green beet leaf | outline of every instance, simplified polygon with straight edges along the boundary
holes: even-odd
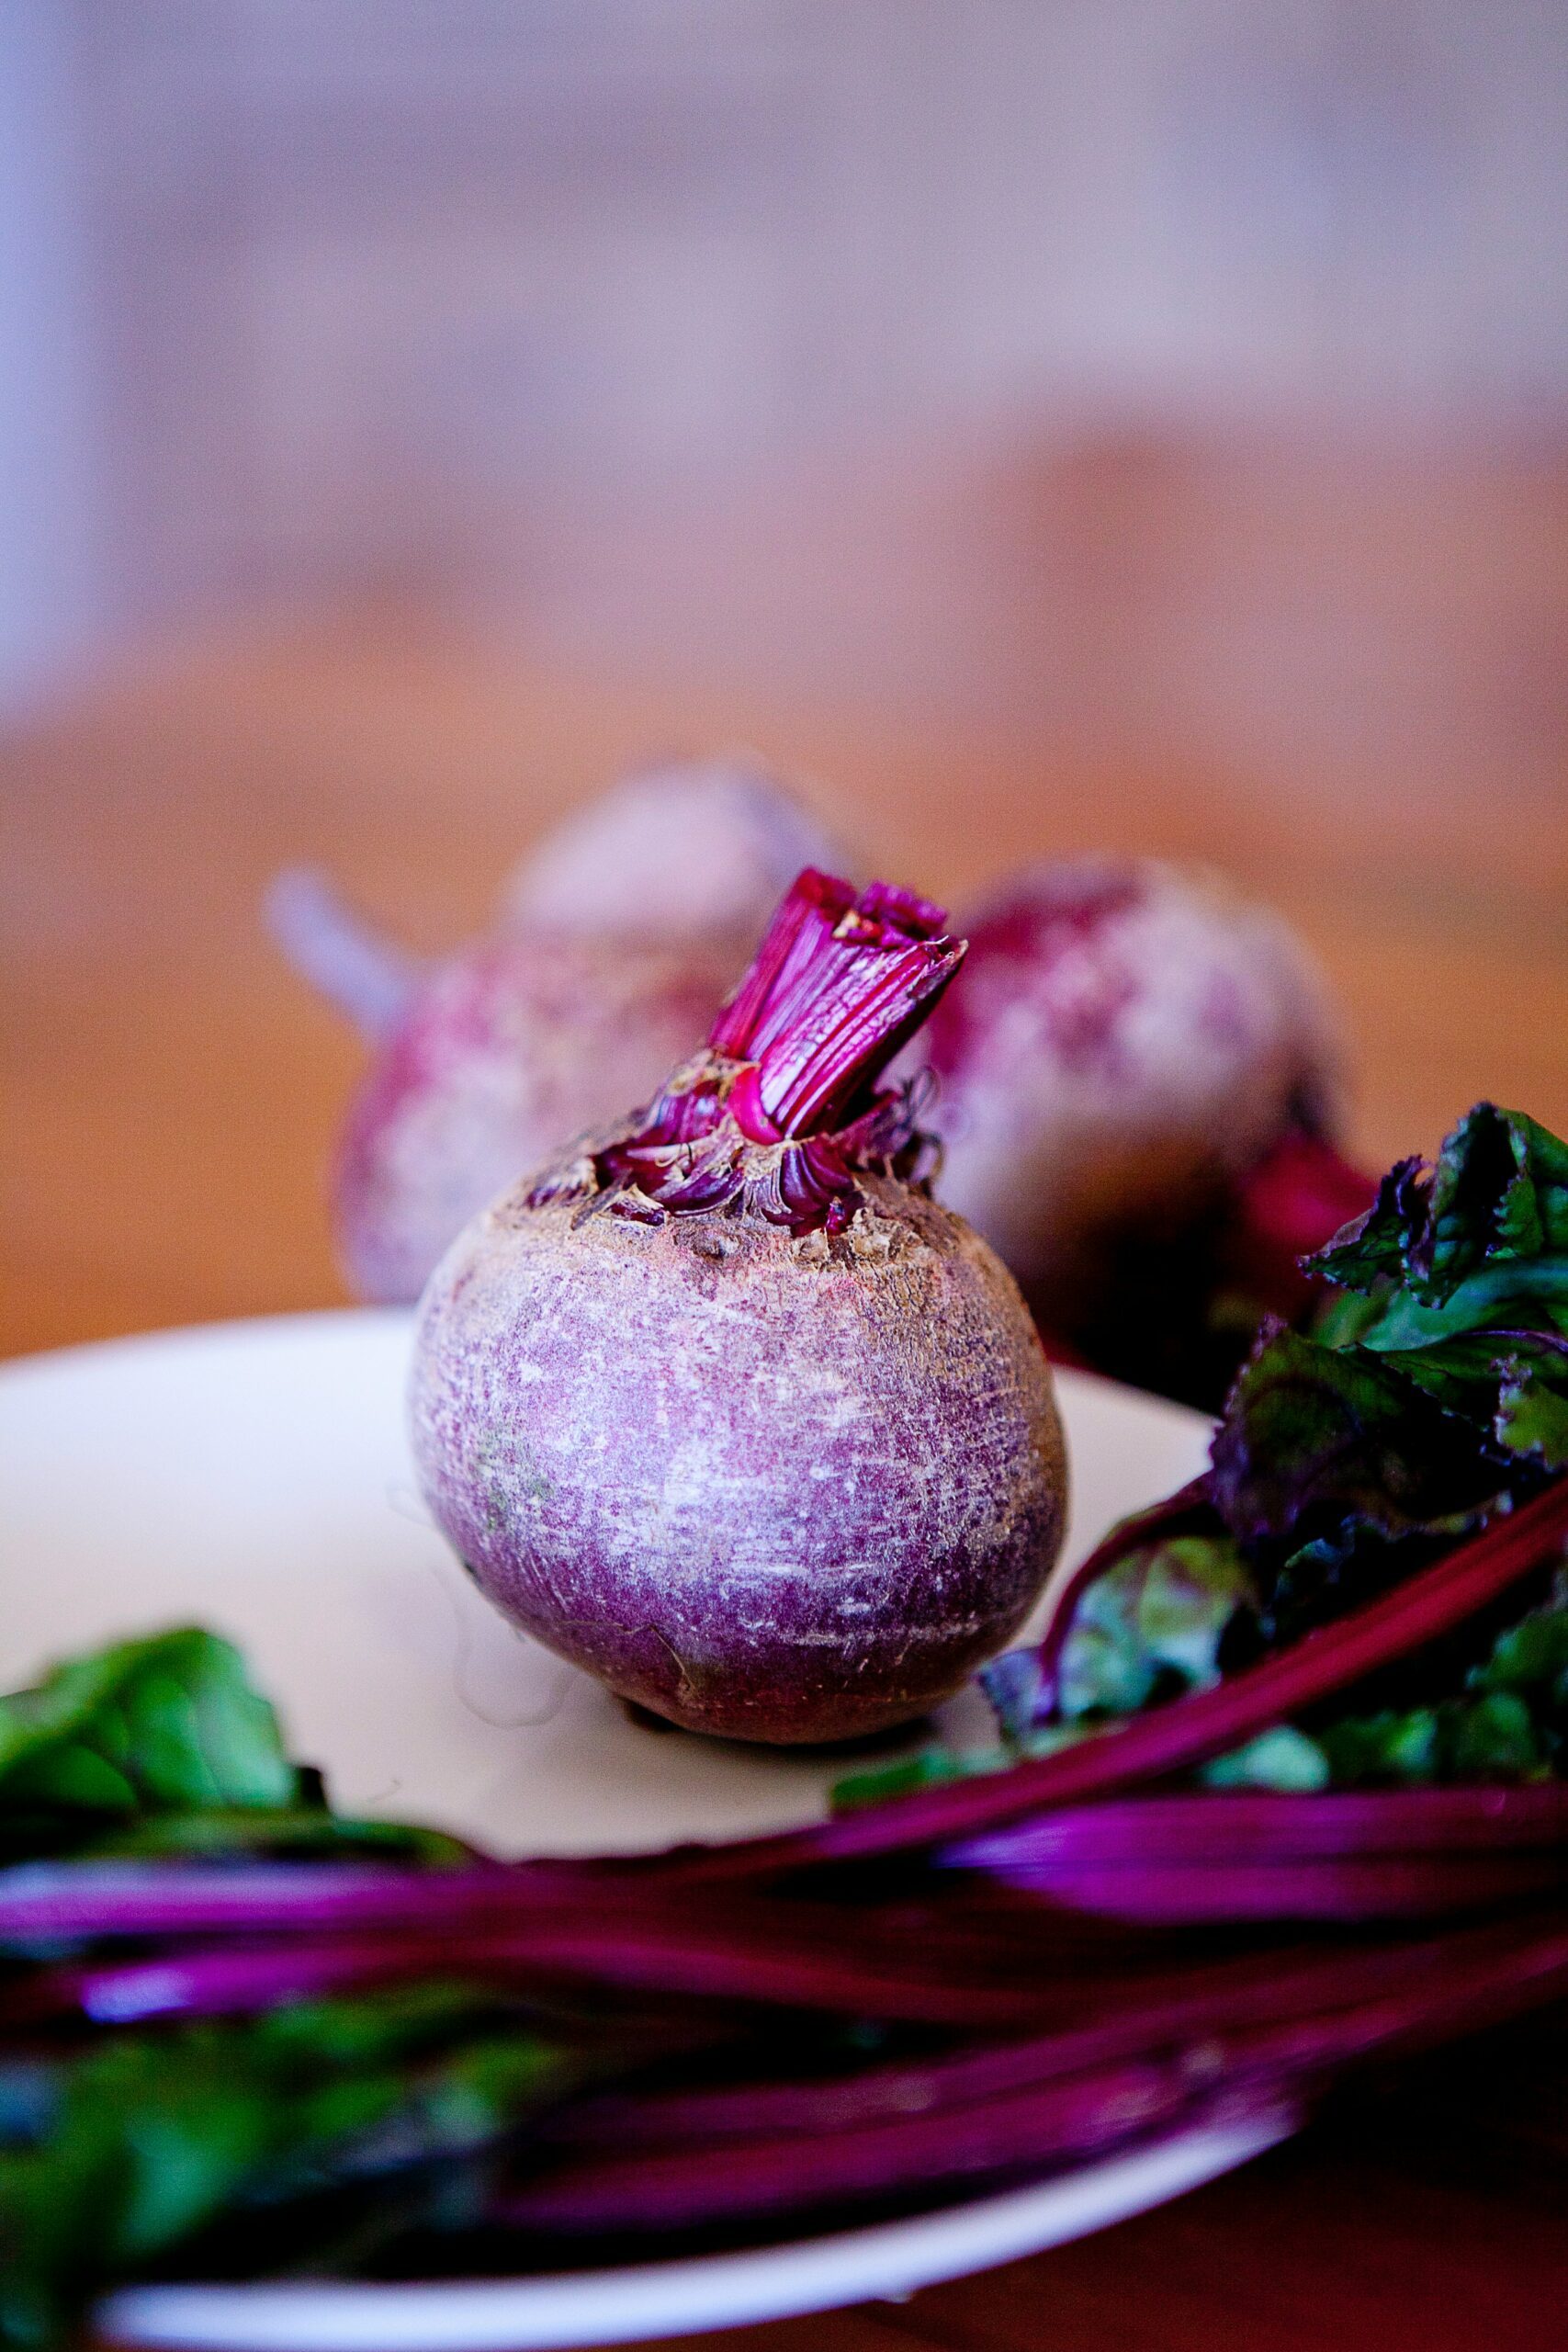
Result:
[[[1495,1781],[1502,1783],[1547,1777],[1551,1768],[1554,1747],[1525,1701],[1514,1692],[1499,1690],[1438,1702],[1435,1706],[1344,1718],[1317,1733],[1334,1786],[1415,1786]]]
[[[1512,1453],[1529,1459],[1554,1472],[1568,1469],[1568,1397],[1535,1379],[1520,1377],[1506,1382],[1500,1390],[1495,1426],[1498,1442]]]
[[[1366,1343],[1394,1373],[1414,1382],[1447,1411],[1470,1420],[1479,1432],[1495,1423],[1503,1389],[1544,1386],[1568,1390],[1568,1342],[1553,1329],[1527,1329],[1522,1317],[1518,1325],[1506,1330],[1480,1329],[1396,1351],[1382,1351],[1381,1333]],[[1522,1310],[1528,1315],[1539,1311],[1539,1301]]]
[[[1159,1699],[1206,1687],[1220,1679],[1220,1644],[1235,1619],[1256,1609],[1254,1585],[1235,1544],[1224,1537],[1186,1536],[1137,1546],[1082,1593],[1059,1656],[1056,1684],[1058,1711],[1065,1721],[1132,1713]]]
[[[1340,1231],[1329,1244],[1305,1262],[1310,1269],[1344,1292],[1370,1296],[1405,1278],[1412,1231],[1418,1229],[1426,1213],[1427,1169],[1418,1157],[1404,1159],[1382,1179],[1371,1207]]]
[[[239,1653],[231,1644],[199,1628],[187,1628],[114,1645],[58,1666],[36,1688],[0,1700],[0,1853],[35,1847],[51,1821],[62,1839],[145,1816],[210,1808],[290,1807],[300,1800],[300,1777],[284,1751],[275,1712],[251,1683]]]
[[[0,2151],[0,2343],[42,2346],[53,2342],[99,2284],[133,2276],[231,2211],[301,2205],[292,2243],[308,2245],[310,2200],[346,2184],[481,2151],[566,2086],[572,2068],[561,2052],[498,2011],[493,1996],[456,1984],[423,1984],[353,2000],[297,2005],[254,2019],[199,2023],[163,2033],[122,2033],[49,2069],[42,2098],[31,2085],[31,2118]],[[440,2192],[446,2211],[454,2203],[449,2182]],[[388,2211],[405,2222],[405,2204]]]
[[[1089,1722],[1072,1724],[1041,1724],[1009,1738],[1005,1746],[964,1750],[935,1743],[909,1758],[844,1776],[829,1791],[829,1807],[838,1815],[964,1779],[1003,1771],[1021,1760],[1046,1757],[1091,1735],[1098,1726]]]
[[[1494,1332],[1509,1340],[1538,1327],[1540,1345],[1546,1346],[1568,1326],[1568,1256],[1560,1253],[1529,1260],[1505,1257],[1483,1266],[1454,1288],[1440,1306],[1428,1305],[1409,1286],[1387,1291],[1357,1336],[1358,1344],[1379,1354],[1402,1354],[1452,1342],[1463,1334]]]
[[[1254,1788],[1282,1793],[1315,1793],[1330,1785],[1330,1763],[1321,1743],[1292,1725],[1280,1725],[1257,1736],[1243,1747],[1201,1767],[1198,1777],[1205,1786],[1219,1789]]]
[[[1371,1209],[1312,1261],[1314,1271],[1344,1288],[1372,1295],[1387,1284],[1403,1285],[1427,1308],[1440,1308],[1475,1274],[1510,1261],[1568,1255],[1568,1146],[1526,1115],[1483,1102],[1467,1114],[1445,1140],[1432,1169],[1406,1159],[1385,1179]]]
[[[1467,1681],[1472,1689],[1525,1693],[1535,1702],[1562,1706],[1568,1699],[1568,1576],[1561,1576],[1551,1601],[1498,1636],[1489,1659],[1472,1670]]]
[[[1331,1782],[1339,1788],[1365,1785],[1434,1785],[1439,1777],[1438,1711],[1429,1707],[1346,1717],[1320,1730],[1317,1741],[1326,1758]]]
[[[473,1859],[473,1849],[442,1832],[396,1821],[344,1816],[329,1811],[319,1799],[308,1799],[288,1807],[250,1806],[217,1807],[142,1815],[95,1830],[88,1847],[76,1846],[73,1851],[97,1859],[150,1860],[158,1858],[216,1859],[359,1860],[429,1867],[455,1865]]]
[[[398,1823],[345,1819],[329,1810],[317,1773],[289,1761],[273,1706],[254,1688],[238,1649],[209,1631],[186,1628],[115,1645],[59,1665],[35,1688],[0,1699],[0,1864],[47,1856],[324,1859],[344,1855],[435,1865],[461,1861],[469,1849],[443,1834]]]

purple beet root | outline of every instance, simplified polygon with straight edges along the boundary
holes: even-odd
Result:
[[[780,1744],[842,1739],[911,1719],[953,1690],[1019,1627],[1046,1579],[1061,1538],[1066,1478],[1050,1373],[1016,1286],[987,1245],[926,1193],[917,1101],[875,1080],[956,970],[963,948],[939,936],[941,911],[876,885],[863,894],[808,872],[792,891],[702,1053],[675,1072],[651,1110],[519,1184],[467,1228],[436,1272],[422,1306],[411,1398],[416,1461],[434,1513],[483,1589],[509,1617],[625,1697],[694,1730]]]
[[[413,1301],[454,1235],[517,1173],[607,1114],[607,1105],[649,1098],[671,1066],[700,1038],[735,968],[734,959],[714,952],[503,934],[447,959],[418,988],[350,1108],[332,1186],[340,1257],[359,1295],[384,1302]]]
[[[933,1116],[945,1149],[937,1192],[993,1243],[1054,1329],[1074,1331],[1088,1325],[1130,1235],[1159,1239],[1181,1235],[1287,1136],[1326,1144],[1337,1100],[1338,1043],[1321,982],[1286,924],[1213,878],[1150,860],[1087,858],[1038,867],[1015,878],[973,922],[964,986],[941,1005],[923,1043],[940,1082]]]
[[[730,944],[735,950],[727,986],[754,949],[780,898],[801,868],[832,863],[836,847],[814,816],[754,758],[740,756],[662,765],[634,774],[558,825],[519,867],[507,887],[506,919],[519,928],[662,944]]]
[[[320,877],[306,872],[281,876],[268,900],[272,928],[294,964],[359,1025],[378,1055],[352,1108],[333,1177],[333,1215],[341,1258],[355,1289],[376,1301],[413,1301],[451,1238],[517,1171],[653,1092],[675,1060],[694,1050],[790,877],[826,845],[814,819],[756,767],[730,761],[663,769],[625,782],[549,835],[513,879],[499,931],[434,966],[423,966],[377,938]]]

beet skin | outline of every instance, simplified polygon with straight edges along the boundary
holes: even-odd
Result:
[[[1062,1537],[1066,1476],[1049,1369],[1014,1283],[993,1253],[962,1221],[897,1179],[867,1175],[846,1228],[801,1234],[727,1210],[646,1224],[516,1188],[467,1229],[438,1269],[422,1306],[412,1405],[415,1452],[431,1508],[483,1589],[518,1624],[627,1698],[693,1729],[777,1744],[844,1738],[911,1719],[948,1694],[1016,1632],[1043,1587]]]

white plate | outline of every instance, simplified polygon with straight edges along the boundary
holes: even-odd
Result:
[[[510,1854],[631,1849],[784,1827],[815,1818],[843,1763],[639,1730],[598,1687],[503,1624],[463,1575],[418,1500],[403,1441],[401,1395],[410,1323],[403,1313],[369,1310],[225,1325],[65,1351],[0,1369],[0,1526],[5,1548],[0,1688],[17,1688],[53,1657],[124,1634],[196,1620],[234,1637],[283,1711],[293,1751],[323,1766],[340,1808],[423,1819]],[[101,2323],[122,2341],[240,2347],[477,2347],[598,2344],[750,2321],[908,2290],[1102,2227],[1235,2165],[1280,2134],[1281,2126],[1209,2132],[1005,2196],[966,2201],[932,2215],[780,2247],[571,2276],[409,2286],[156,2287],[119,2294]],[[1059,1378],[1075,1482],[1066,1565],[1112,1520],[1191,1476],[1204,1458],[1208,1427],[1197,1414],[1070,1373]]]

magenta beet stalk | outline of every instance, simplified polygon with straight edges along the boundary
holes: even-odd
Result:
[[[944,910],[905,891],[876,882],[857,895],[849,884],[808,867],[800,875],[777,911],[748,972],[713,1024],[705,1050],[674,1074],[645,1116],[567,1170],[552,1172],[533,1195],[541,1204],[568,1185],[591,1184],[587,1206],[607,1205],[617,1215],[657,1223],[665,1213],[703,1212],[739,1203],[795,1234],[842,1229],[858,1198],[857,1171],[874,1166],[905,1176],[918,1170],[926,1148],[917,1125],[921,1088],[879,1087],[876,1081],[949,985],[964,958],[964,943],[943,936]]]

